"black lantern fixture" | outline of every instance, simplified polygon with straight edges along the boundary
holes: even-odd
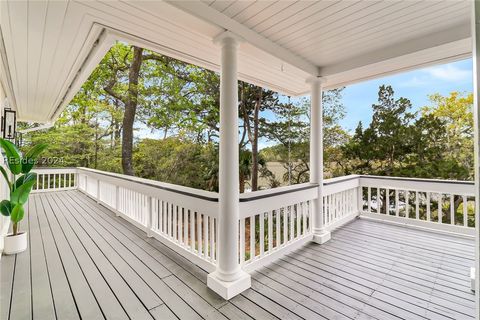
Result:
[[[16,111],[15,111],[10,108],[4,108],[4,113],[2,119],[2,124],[3,138],[5,139],[14,140],[16,135]]]

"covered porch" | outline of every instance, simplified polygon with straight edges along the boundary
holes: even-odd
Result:
[[[472,266],[479,275],[479,228],[478,134],[479,130],[478,91],[474,95],[476,182],[353,175],[323,180],[323,126],[322,91],[407,70],[474,56],[474,86],[477,91],[480,3],[452,0],[433,4],[429,1],[393,2],[346,1],[292,2],[205,1],[111,2],[104,1],[36,2],[3,1],[0,5],[0,101],[17,112],[18,120],[51,126],[114,42],[121,41],[220,72],[219,193],[209,192],[135,177],[84,168],[39,168],[35,190],[28,205],[29,252],[2,258],[1,319],[141,318],[237,318],[416,319],[472,319],[479,316],[478,282],[473,281]],[[292,96],[310,95],[309,183],[243,194],[238,193],[238,79]],[[10,226],[2,220],[2,237]],[[7,198],[7,186],[1,185],[0,192]],[[477,296],[470,290],[476,285]]]

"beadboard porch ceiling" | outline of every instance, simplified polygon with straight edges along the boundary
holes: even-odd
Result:
[[[471,55],[470,26],[471,3],[467,1],[357,1],[350,0],[330,1],[204,1],[1,1],[0,6],[0,79],[13,107],[18,111],[19,119],[40,122],[54,121],[114,42],[119,40],[142,46],[167,55],[214,70],[219,70],[220,50],[211,40],[227,29],[243,38],[239,53],[239,78],[290,95],[301,95],[309,92],[305,80],[312,76],[325,77],[327,89],[422,66],[466,58]]]

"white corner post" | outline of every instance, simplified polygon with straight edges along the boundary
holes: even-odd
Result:
[[[215,40],[221,47],[220,103],[219,175],[219,197],[218,240],[218,253],[216,270],[208,275],[207,282],[208,287],[227,300],[250,288],[251,284],[250,275],[242,270],[239,263],[238,249],[239,243],[239,175],[238,171],[239,159],[238,132],[238,87],[237,64],[238,39],[232,33],[226,32]]]
[[[479,101],[480,95],[479,85],[480,73],[479,65],[480,59],[480,0],[474,0],[473,4],[471,21],[472,29],[472,36],[473,76],[474,104],[473,108],[474,118],[474,143],[475,189],[475,217],[476,233],[475,256],[475,263],[472,275],[475,286],[476,304],[475,319],[480,320],[480,135],[480,111],[479,109],[480,105]]]
[[[313,78],[308,80],[311,86],[311,97],[310,120],[310,182],[319,185],[317,198],[312,202],[313,218],[313,240],[315,243],[322,244],[330,240],[331,235],[330,232],[325,229],[324,221],[323,198],[323,120],[322,97],[322,78]]]

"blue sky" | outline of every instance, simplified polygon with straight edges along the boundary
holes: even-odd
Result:
[[[371,105],[377,102],[378,96],[378,89],[380,85],[384,84],[392,86],[395,92],[395,96],[398,98],[402,96],[411,100],[413,106],[413,110],[417,110],[422,107],[429,104],[428,95],[435,93],[446,95],[453,91],[468,92],[472,92],[473,88],[472,81],[472,60],[468,59],[452,63],[434,66],[426,68],[368,81],[356,84],[346,87],[342,99],[347,111],[345,119],[341,120],[341,124],[345,129],[353,131],[360,120],[365,125],[370,124],[372,113]]]

